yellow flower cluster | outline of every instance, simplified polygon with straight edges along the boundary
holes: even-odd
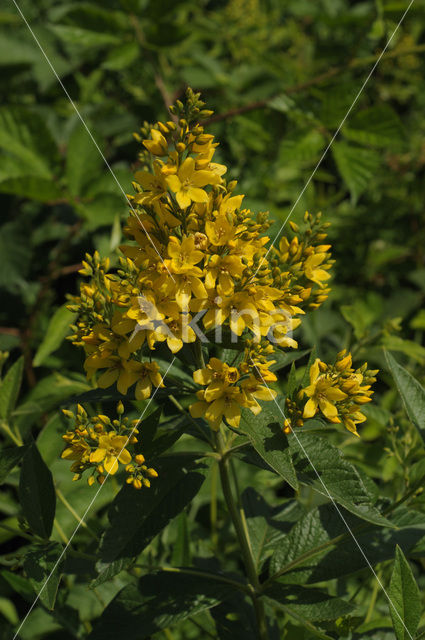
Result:
[[[101,415],[89,416],[82,406],[78,404],[76,414],[68,410],[63,410],[64,415],[73,420],[73,428],[63,435],[66,445],[61,457],[68,460],[72,460],[71,471],[75,473],[74,480],[79,480],[85,470],[91,469],[91,474],[88,479],[88,485],[93,485],[96,479],[101,485],[104,481],[107,474],[114,475],[119,469],[120,462],[124,466],[127,473],[126,483],[132,484],[134,488],[139,489],[150,486],[150,479],[159,476],[155,470],[146,466],[144,456],[135,450],[138,443],[136,421],[129,425],[128,418],[122,417],[124,408],[121,402],[117,406],[118,419],[111,421],[107,415]],[[133,455],[129,449],[133,450]]]
[[[356,425],[365,421],[366,417],[361,411],[362,406],[370,401],[373,393],[371,386],[376,380],[377,370],[367,370],[367,362],[355,371],[352,365],[352,356],[344,350],[339,353],[334,364],[328,365],[317,358],[309,370],[310,384],[298,392],[295,400],[288,398],[286,402],[287,410],[291,417],[285,424],[285,428],[289,431],[291,425],[301,426],[304,420],[319,415],[323,416],[328,421],[332,423],[342,423],[349,431],[358,436]]]
[[[134,195],[129,196],[132,208],[125,231],[131,242],[122,246],[118,269],[110,274],[109,264],[96,253],[86,257],[81,273],[91,277],[91,282],[82,285],[80,294],[69,307],[80,314],[71,339],[86,352],[85,369],[89,378],[97,378],[98,386],[105,388],[115,384],[120,393],[126,394],[133,385],[135,399],[147,399],[154,388],[165,386],[154,356],[156,345],[160,344],[175,355],[185,346],[199,341],[200,331],[208,344],[222,347],[225,340],[238,341],[241,351],[254,340],[255,349],[248,347],[243,362],[234,367],[213,356],[205,367],[200,359],[193,379],[201,386],[197,401],[191,408],[192,415],[204,415],[215,429],[223,417],[233,426],[238,426],[241,407],[247,407],[256,414],[260,410],[259,399],[274,399],[274,393],[267,390],[262,382],[276,380],[266,356],[273,354],[274,348],[294,348],[298,346],[291,333],[300,323],[305,310],[318,307],[326,297],[328,290],[325,285],[331,265],[329,245],[323,244],[327,232],[319,217],[306,214],[304,231],[292,224],[292,238],[282,237],[278,247],[266,248],[270,240],[265,234],[271,223],[267,213],[254,214],[243,206],[243,195],[235,195],[236,181],[226,181],[227,167],[214,161],[217,145],[213,136],[205,132],[199,121],[213,113],[204,109],[204,103],[189,88],[185,104],[179,101],[171,109],[177,120],[144,127],[135,137],[141,144],[138,169],[135,174]]]
[[[272,351],[271,345],[263,349],[260,345],[248,345],[245,351],[243,360],[235,366],[231,366],[217,358],[211,357],[206,367],[196,370],[193,375],[194,382],[205,387],[197,392],[198,401],[190,406],[190,412],[193,418],[205,417],[213,430],[218,430],[224,416],[230,426],[238,427],[241,415],[241,407],[247,407],[256,415],[262,410],[258,400],[272,401],[276,396],[276,392],[268,387],[267,383],[276,381],[277,377],[269,368],[275,361],[265,359],[265,353]]]

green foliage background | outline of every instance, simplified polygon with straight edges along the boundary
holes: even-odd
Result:
[[[381,370],[375,402],[366,408],[368,419],[357,442],[348,434],[331,431],[326,436],[356,467],[382,513],[409,493],[405,511],[395,511],[398,527],[425,527],[425,499],[420,490],[425,473],[424,450],[418,431],[425,429],[425,401],[398,361],[423,384],[425,377],[425,315],[424,210],[425,122],[424,57],[425,1],[416,0],[312,180],[310,176],[408,4],[396,1],[300,0],[112,0],[85,2],[17,1],[59,78],[59,82],[11,0],[5,1],[0,12],[0,208],[0,350],[10,352],[0,390],[2,431],[0,521],[0,639],[11,638],[94,493],[85,483],[72,483],[68,463],[59,459],[65,423],[59,411],[91,388],[83,376],[81,354],[64,340],[72,314],[65,309],[66,294],[77,292],[79,263],[86,251],[113,257],[119,244],[137,146],[131,135],[145,121],[166,120],[166,106],[192,85],[215,112],[209,127],[220,142],[217,161],[226,163],[250,209],[269,210],[276,222],[270,233],[272,238],[297,202],[290,219],[298,221],[306,210],[320,211],[331,224],[330,236],[336,261],[330,301],[304,321],[297,337],[304,348],[314,347],[324,361],[346,346],[357,359]],[[19,634],[23,640],[85,637],[94,627],[104,639],[113,617],[128,618],[127,638],[143,638],[131,623],[130,605],[137,575],[120,574],[88,590],[87,586],[110,562],[107,554],[96,567],[93,560],[99,538],[108,525],[107,506],[120,488],[112,477],[102,490],[64,559]],[[315,583],[333,596],[345,596],[357,608],[351,615],[342,605],[334,623],[322,618],[324,604],[300,612],[321,628],[303,627],[284,609],[276,613],[269,637],[305,640],[315,637],[388,639],[409,637],[391,613],[379,584],[359,555],[348,575],[324,571],[312,580],[306,568],[298,584]],[[343,532],[338,515],[310,483],[295,492],[263,470],[236,463],[237,473],[243,493],[253,537],[261,538],[259,553],[263,562],[289,530],[295,546],[326,517],[334,536]],[[190,564],[196,557],[206,572],[216,570],[211,553],[229,574],[238,570],[237,562],[225,560],[235,547],[223,501],[215,498],[216,477],[212,471],[199,493],[157,537],[154,526],[142,558],[145,566]],[[213,584],[203,591],[194,577],[143,577],[144,609],[156,611],[157,620],[170,612],[172,593],[187,593],[181,605],[192,618],[157,633],[154,638],[254,638],[244,600]],[[410,546],[390,531],[368,544],[368,534],[359,537],[373,560],[379,578],[403,610],[399,581],[406,582],[410,601],[415,600],[415,579],[423,594],[425,549],[418,533]],[[148,495],[127,497],[121,509],[145,511]],[[178,428],[171,404],[164,400],[165,424]],[[77,106],[99,148],[82,125],[63,87]],[[123,586],[124,590],[96,627],[95,621]],[[397,362],[390,360],[397,384],[390,375],[383,349],[391,351]],[[292,559],[289,537],[280,549],[285,560]],[[183,435],[173,451],[191,446]],[[270,593],[270,607],[286,595]],[[228,543],[217,549],[218,531]],[[274,518],[281,521],[280,531],[269,524]],[[22,508],[30,528],[22,527]],[[281,384],[284,393],[287,374],[283,370]],[[138,416],[143,402],[130,409]],[[283,561],[273,555],[276,571]],[[22,475],[15,465],[24,458]],[[396,543],[411,557],[409,564]],[[418,597],[417,609],[423,609],[423,597]],[[11,449],[24,441],[26,449]]]

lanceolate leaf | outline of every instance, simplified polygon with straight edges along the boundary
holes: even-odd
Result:
[[[286,537],[277,544],[270,563],[271,576],[281,572],[280,582],[287,584],[312,584],[347,575],[368,567],[368,560],[372,565],[391,558],[394,552],[394,547],[397,543],[406,551],[414,548],[417,543],[425,537],[425,518],[420,515],[418,523],[418,513],[402,509],[392,521],[399,529],[388,529],[367,524],[341,508],[345,523],[332,504],[327,504],[314,509],[297,522]],[[353,532],[356,542],[350,533],[349,529]],[[335,544],[329,543],[335,539]]]
[[[354,466],[345,460],[341,452],[322,437],[307,433],[297,432],[297,435],[289,435],[290,450],[299,482],[312,487],[319,493],[341,505],[360,518],[379,525],[390,525],[374,506],[365,486]]]
[[[215,606],[235,593],[234,588],[217,580],[180,573],[167,572],[163,571],[143,577],[138,584],[125,587],[104,611],[88,640],[115,640],[118,636],[128,640],[143,640],[161,629],[171,626],[188,617]]]
[[[249,533],[250,542],[255,564],[258,572],[266,558],[278,544],[287,534],[291,526],[291,522],[295,520],[300,514],[301,510],[295,501],[285,505],[284,509],[272,508],[265,500],[255,489],[248,487],[243,493],[241,497]]]
[[[49,538],[52,529],[56,505],[56,498],[52,475],[41,457],[35,444],[33,443],[24,455],[20,478],[19,491],[20,504],[31,529],[38,535],[43,538]]]
[[[38,594],[42,603],[49,609],[53,610],[60,581],[61,563],[55,566],[62,551],[62,545],[55,542],[51,542],[44,546],[36,546],[30,549],[25,557],[24,566],[24,570],[32,585],[37,596]]]
[[[36,353],[33,362],[34,367],[40,366],[50,354],[56,350],[60,346],[64,339],[70,332],[70,325],[74,320],[77,314],[70,312],[64,304],[56,310],[51,319],[47,328],[45,336]]]
[[[27,450],[27,446],[23,446],[19,447],[10,447],[0,450],[0,484],[2,484],[7,477],[9,473],[21,459]]]
[[[0,418],[7,419],[14,408],[17,400],[21,384],[24,364],[23,356],[12,365],[2,381],[0,385]]]
[[[158,478],[152,480],[151,488],[138,491],[127,485],[122,488],[116,497],[109,510],[110,527],[105,533],[102,541],[100,550],[102,561],[108,563],[121,558],[131,558],[139,554],[168,523],[173,518],[180,513],[198,492],[204,481],[207,468],[204,463],[198,465],[192,461],[181,456],[171,457],[159,461],[154,465],[159,474]]]
[[[265,595],[282,605],[287,607],[307,620],[315,622],[316,621],[334,620],[353,611],[354,606],[340,598],[333,597],[328,594],[317,589],[306,588],[293,585],[288,586],[276,583],[265,591]]]
[[[396,546],[396,553],[395,562],[388,594],[390,602],[390,611],[394,627],[396,634],[397,640],[407,640],[413,637],[417,629],[421,615],[421,599],[418,588],[409,564],[399,546]]]
[[[51,164],[56,158],[56,146],[42,118],[37,114],[27,109],[20,107],[1,107],[0,112],[0,147],[20,159],[27,175],[33,175],[46,178],[51,178]]]
[[[298,483],[291,457],[288,445],[288,440],[275,416],[267,410],[263,410],[258,416],[254,416],[251,411],[244,409],[242,413],[241,429],[247,434],[258,454],[264,459],[266,463],[294,488],[298,488]]]
[[[409,417],[418,430],[425,443],[425,390],[420,384],[408,371],[398,364],[394,357],[388,352],[386,352],[386,357],[390,371],[393,377],[403,402],[404,406]]]

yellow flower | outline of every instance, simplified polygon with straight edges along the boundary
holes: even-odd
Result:
[[[211,244],[218,246],[228,245],[233,239],[236,233],[236,229],[233,224],[231,224],[224,213],[217,215],[216,219],[212,221],[208,220],[205,224],[205,231]]]
[[[230,425],[236,428],[239,426],[241,414],[242,395],[239,387],[231,386],[224,389],[218,398],[209,403],[205,399],[204,391],[201,391],[196,394],[200,401],[195,403],[189,407],[190,412],[193,418],[205,417],[213,430],[218,430],[221,422],[224,416]]]
[[[198,384],[207,386],[204,393],[204,397],[205,401],[210,402],[220,397],[225,389],[230,385],[238,381],[239,377],[239,373],[237,367],[230,367],[225,363],[221,362],[218,358],[211,358],[209,362],[205,368],[196,370],[193,374],[194,381]]]
[[[347,398],[347,394],[333,384],[333,382],[327,375],[320,375],[320,370],[319,366],[320,360],[316,359],[310,370],[310,385],[306,388],[302,390],[309,398],[304,408],[303,415],[304,418],[310,418],[314,416],[319,408],[326,418],[333,422],[339,422],[338,414],[338,410],[334,403],[343,400]]]
[[[171,237],[167,249],[168,253],[171,258],[167,265],[172,269],[173,273],[180,274],[188,274],[198,276],[202,276],[202,270],[198,267],[194,266],[202,260],[204,256],[203,252],[195,248],[195,240],[194,236],[183,237],[181,242],[175,237]]]
[[[323,281],[328,280],[331,276],[325,269],[320,266],[323,262],[329,255],[325,253],[315,253],[308,257],[304,264],[304,271],[307,278],[321,287],[323,286]]]
[[[205,286],[211,289],[215,287],[216,281],[218,278],[217,294],[226,296],[232,295],[234,290],[234,276],[240,278],[245,268],[241,260],[238,256],[230,255],[221,256],[214,254],[206,266]]]
[[[124,464],[129,464],[131,460],[131,455],[125,447],[128,442],[128,438],[125,436],[118,436],[114,432],[101,436],[99,438],[98,448],[90,454],[90,462],[102,463],[102,465],[106,472],[112,475],[116,473],[119,466],[118,461]]]
[[[263,385],[252,375],[249,378],[241,382],[241,389],[244,406],[248,408],[256,415],[261,412],[261,407],[257,400],[271,401],[275,399],[277,395],[277,392]]]
[[[146,399],[150,397],[152,389],[152,385],[156,387],[164,387],[163,379],[160,373],[158,364],[154,362],[148,363],[149,362],[144,362],[140,371],[135,390],[135,396],[137,400]]]
[[[143,188],[143,193],[137,194],[133,197],[134,202],[142,204],[152,204],[162,197],[167,192],[167,185],[162,174],[159,166],[154,162],[154,175],[146,171],[139,171],[134,175],[135,179]]]
[[[164,136],[156,129],[152,129],[151,134],[152,140],[144,140],[143,144],[149,152],[150,151],[153,155],[162,156],[167,154],[168,145],[166,140]]]
[[[167,176],[166,180],[169,187],[175,194],[178,205],[184,210],[193,202],[199,203],[208,201],[208,194],[201,188],[207,185],[217,184],[220,180],[219,176],[210,171],[201,170],[196,172],[195,165],[195,160],[188,156],[183,162],[179,168],[177,174]]]

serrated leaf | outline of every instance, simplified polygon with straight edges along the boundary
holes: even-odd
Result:
[[[285,608],[288,607],[291,611],[296,613],[309,621],[316,622],[328,620],[335,620],[340,617],[351,613],[355,607],[341,598],[334,597],[317,589],[312,589],[294,585],[285,585],[276,583],[265,590],[264,595],[272,599],[277,602]]]
[[[70,332],[70,325],[75,319],[77,314],[69,311],[66,307],[66,305],[63,305],[58,308],[51,318],[47,328],[46,333],[41,343],[38,348],[33,361],[33,366],[36,367],[40,366],[50,354],[57,350],[65,338]]]
[[[388,594],[390,603],[390,611],[397,640],[407,640],[412,638],[416,632],[422,612],[421,601],[419,590],[413,575],[409,564],[399,546],[397,544],[396,551],[395,561]]]
[[[180,573],[162,571],[157,573],[144,576],[137,585],[126,586],[108,606],[103,613],[88,640],[116,640],[117,636],[124,637],[128,640],[144,640],[156,632],[173,625],[186,618],[212,608],[235,593],[233,588],[217,580]]]
[[[109,563],[121,558],[132,558],[139,554],[168,523],[172,519],[179,514],[198,492],[204,481],[207,468],[205,464],[196,464],[190,459],[185,460],[182,456],[174,457],[168,456],[154,463],[160,477],[152,480],[151,488],[138,491],[127,485],[122,488],[112,503],[108,514],[111,525],[105,532],[100,548],[100,554],[103,563]]]
[[[86,190],[97,177],[103,165],[103,160],[96,146],[85,127],[79,123],[72,132],[68,141],[66,157],[66,169],[65,173],[69,189],[72,194],[78,196],[84,194]]]
[[[367,521],[383,526],[388,526],[389,522],[379,512],[374,506],[365,486],[355,467],[344,458],[340,450],[332,445],[324,437],[306,433],[300,433],[298,437],[292,434],[288,437],[291,455],[297,476],[300,483],[309,486],[328,499],[332,499],[355,515]]]
[[[282,572],[279,582],[287,584],[313,584],[351,574],[368,567],[367,558],[372,565],[393,557],[394,547],[397,543],[405,550],[413,549],[425,536],[425,520],[421,514],[419,523],[417,512],[403,511],[394,517],[393,522],[399,529],[392,529],[368,525],[341,508],[341,513],[345,522],[332,504],[326,504],[312,510],[297,522],[286,537],[278,543],[270,562],[270,571],[272,575]],[[354,533],[356,543],[347,528]]]
[[[259,415],[255,416],[248,409],[242,409],[241,429],[249,438],[253,446],[262,459],[284,479],[294,489],[298,488],[298,483],[290,453],[288,444],[288,440],[282,429],[281,425],[273,414],[268,411],[263,409]]]
[[[359,147],[342,142],[335,142],[332,147],[332,153],[339,172],[350,192],[352,202],[356,203],[359,197],[369,185],[382,160],[376,151]]]
[[[51,165],[55,161],[57,150],[53,139],[42,118],[36,113],[22,107],[1,107],[0,112],[0,147],[19,158],[28,170],[30,174],[46,178],[51,178]]]
[[[55,513],[56,503],[56,498],[52,475],[41,457],[35,444],[30,445],[23,458],[19,487],[19,498],[23,513],[34,533],[45,539],[49,538],[52,530]]]
[[[22,446],[18,447],[12,447],[4,448],[0,450],[0,484],[2,484],[7,477],[10,472],[19,462],[21,460],[27,449],[27,446]]]
[[[398,364],[394,357],[389,352],[385,353],[388,365],[399,392],[407,414],[409,418],[419,431],[423,442],[425,442],[425,390],[420,384],[408,371]]]
[[[0,384],[0,418],[8,419],[16,404],[21,385],[24,365],[24,359],[22,355],[10,368]]]
[[[52,542],[47,545],[38,545],[29,549],[25,556],[24,563],[24,570],[34,589],[35,593],[41,601],[48,609],[53,610],[61,576],[61,563],[56,564],[62,552],[62,545],[56,542]]]
[[[374,146],[387,148],[399,144],[402,140],[402,126],[397,114],[389,105],[382,104],[360,111],[350,118],[343,128],[343,133],[346,138],[355,142]]]

